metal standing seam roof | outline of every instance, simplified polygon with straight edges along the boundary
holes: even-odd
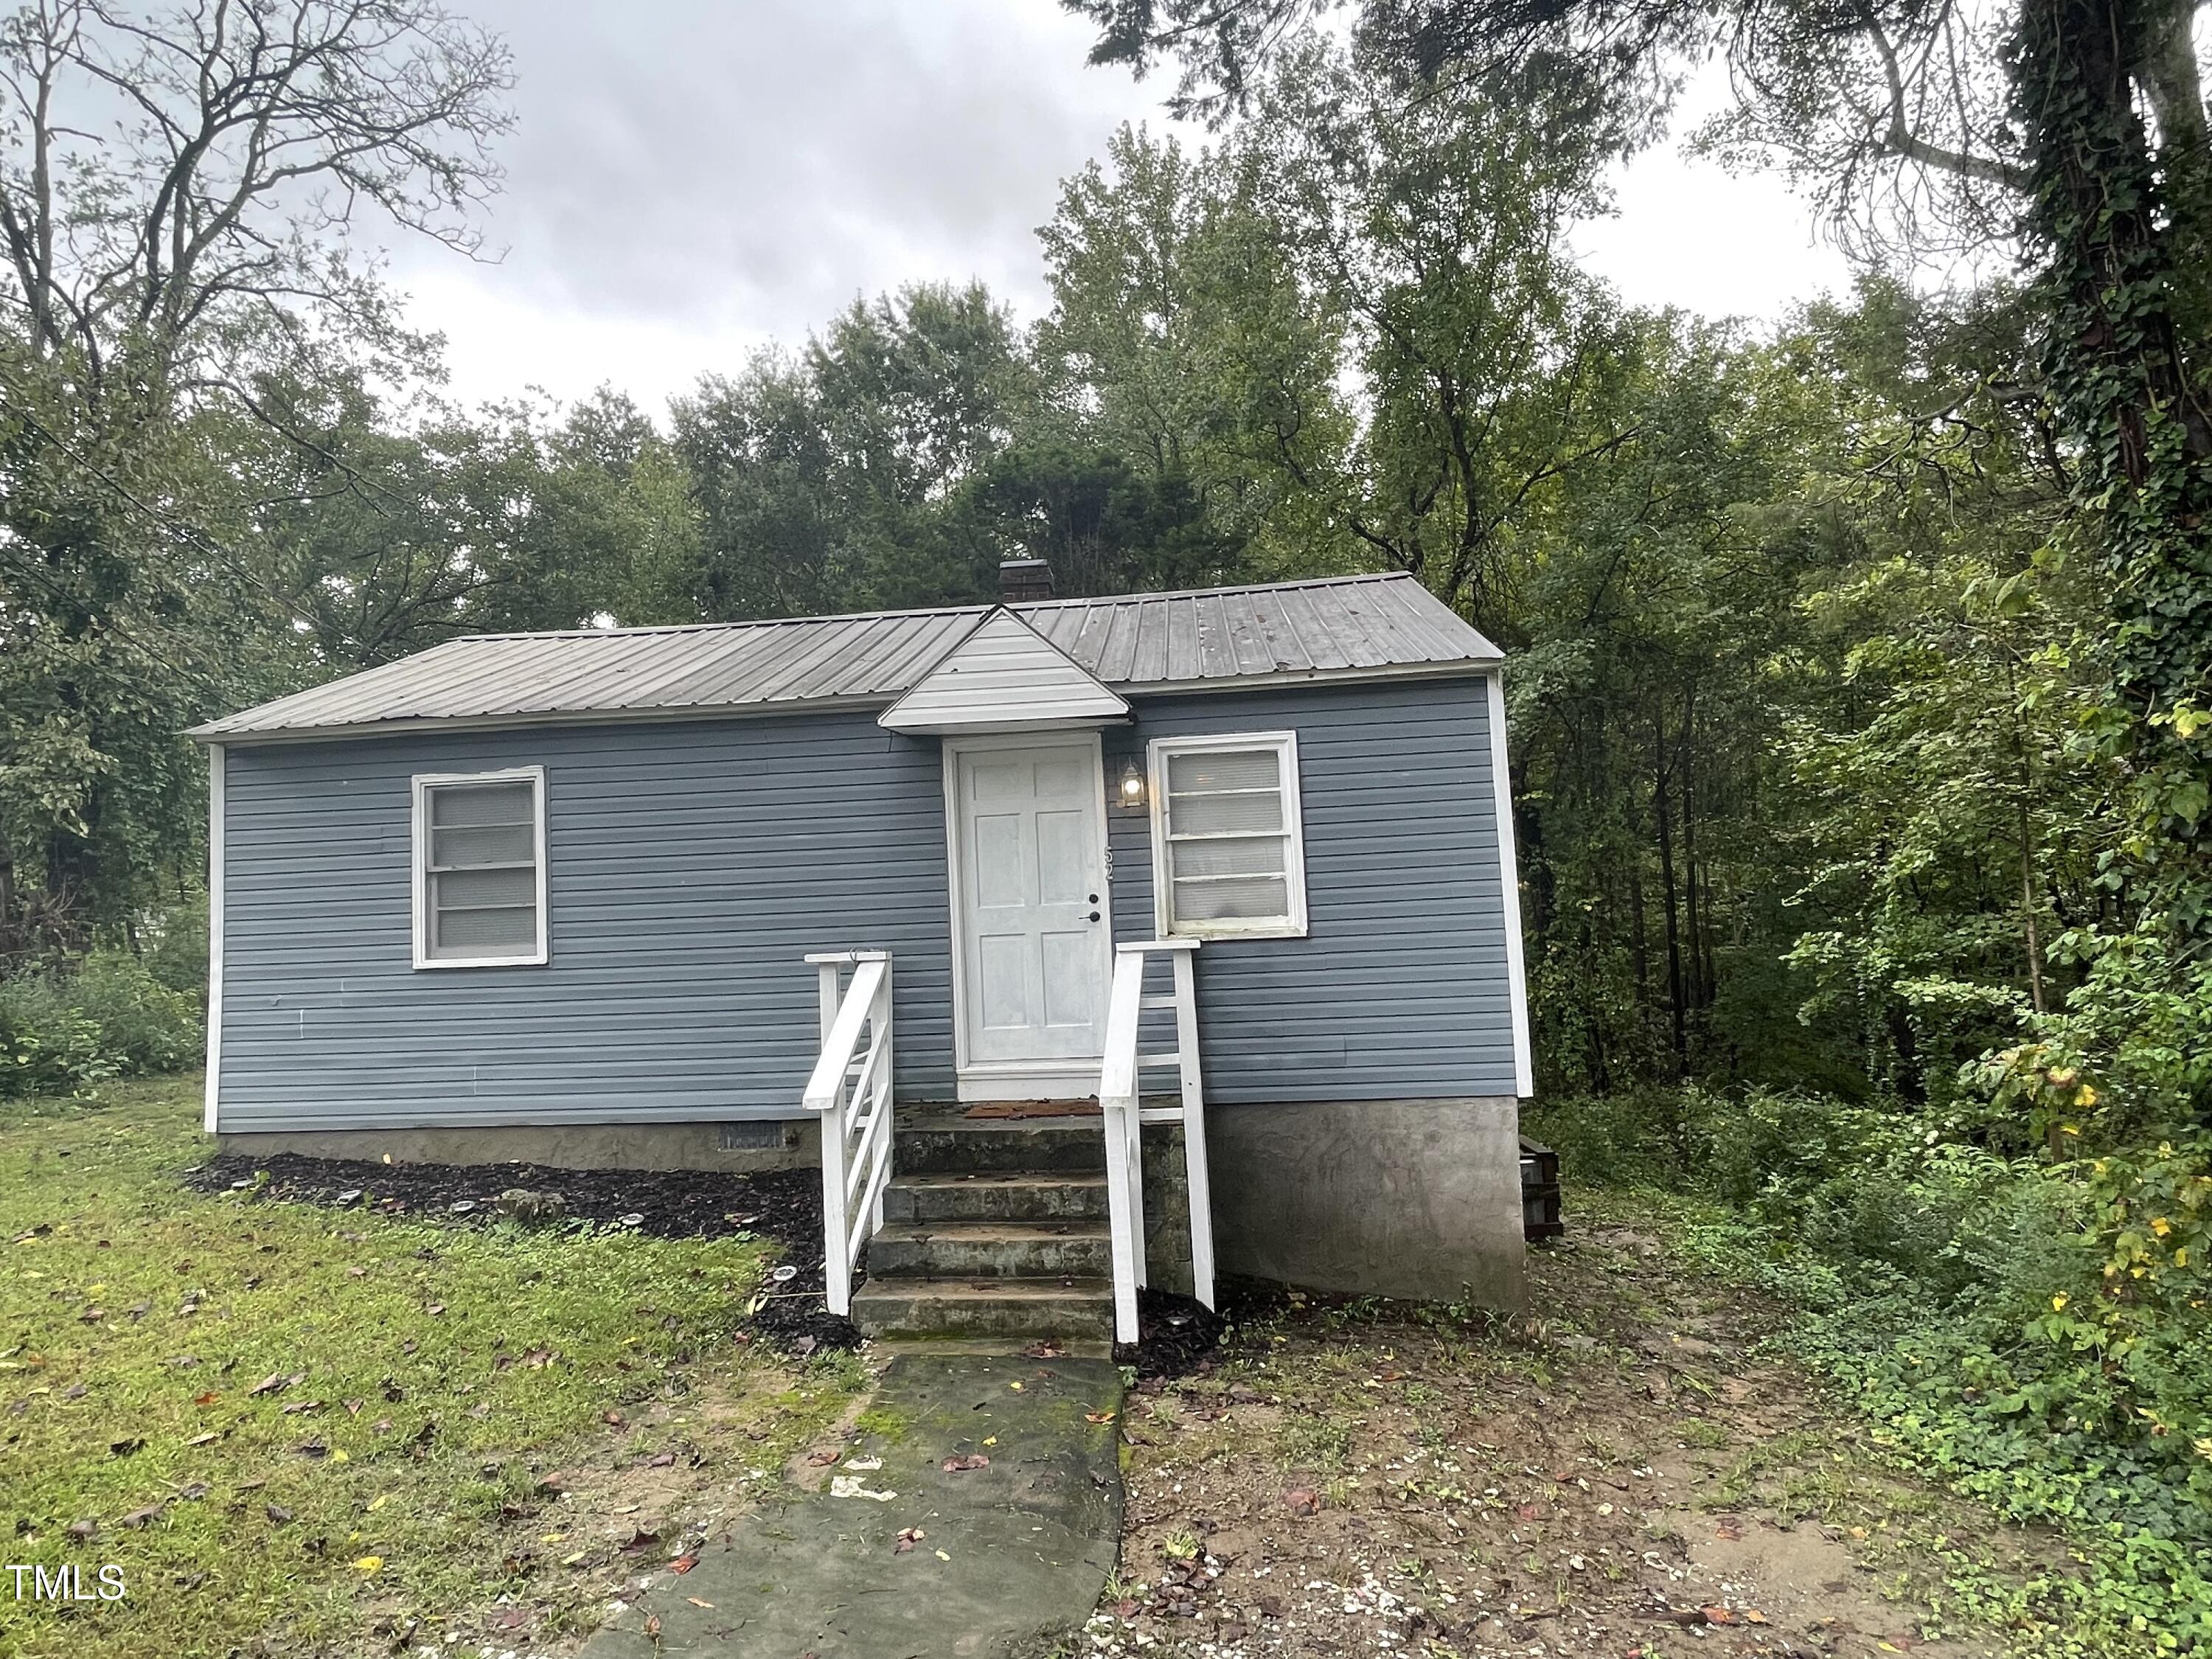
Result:
[[[999,606],[975,606],[711,624],[473,635],[195,727],[189,735],[206,740],[267,735],[360,735],[441,722],[542,724],[565,717],[601,719],[890,702],[907,692]],[[1102,683],[1122,693],[1255,684],[1272,679],[1407,677],[1497,664],[1503,653],[1410,576],[1393,573],[1189,592],[1027,602],[1007,606]]]

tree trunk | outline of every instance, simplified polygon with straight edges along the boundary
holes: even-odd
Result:
[[[2153,719],[2212,697],[2212,414],[2203,380],[2206,318],[2188,315],[2184,250],[2201,237],[2203,202],[2172,198],[2180,179],[2160,167],[2135,97],[2141,77],[2147,98],[2169,101],[2177,126],[2202,125],[2201,94],[2191,94],[2174,61],[2171,0],[2024,0],[2011,56],[2012,104],[2030,167],[2033,193],[2025,224],[2045,271],[2040,283],[2050,318],[2044,356],[2059,434],[2081,457],[2074,489],[2088,550],[2112,601],[2108,675],[2116,699],[2136,716],[2124,738],[2146,805],[2142,826],[2161,906],[2185,930],[2212,930],[2212,879],[2203,855],[2212,822],[2197,810],[2212,783],[2212,749]]]
[[[1664,929],[1667,956],[1670,1039],[1677,1081],[1686,1070],[1686,1031],[1678,890],[1674,854],[1669,771],[1671,763],[1664,743],[1663,725],[1655,724],[1655,781],[1654,805],[1664,908]]]

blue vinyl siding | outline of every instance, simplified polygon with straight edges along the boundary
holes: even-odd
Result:
[[[794,1117],[817,1043],[816,988],[805,953],[867,945],[894,952],[899,1097],[949,1100],[955,1091],[943,778],[939,742],[890,734],[861,712],[231,745],[226,757],[226,927],[219,1113],[225,1131]],[[1136,699],[1136,725],[1105,730],[1107,790],[1150,736],[1295,729],[1299,736],[1310,929],[1304,939],[1206,941],[1198,958],[1208,1097],[1221,1103],[1511,1095],[1515,1078],[1485,680],[1472,678]],[[545,767],[551,963],[543,967],[414,970],[410,942],[411,775]],[[1148,815],[1109,805],[1115,937],[1150,938],[1154,931]]]
[[[794,1115],[817,1047],[817,988],[805,953],[866,945],[894,951],[899,1087],[905,1097],[949,1097],[952,1090],[947,883],[939,745],[882,732],[869,713],[572,727],[230,748],[226,757],[226,933],[219,1113],[223,1130],[665,1121]],[[545,766],[551,963],[545,966],[414,970],[410,936],[411,775]]]
[[[1309,924],[1305,939],[1206,940],[1195,963],[1206,1096],[1222,1103],[1511,1096],[1516,1091],[1486,678],[1472,678],[1139,700],[1135,726],[1105,732],[1109,788],[1151,738],[1294,730],[1298,735]],[[1116,939],[1148,939],[1155,933],[1149,812],[1114,807],[1109,811]]]

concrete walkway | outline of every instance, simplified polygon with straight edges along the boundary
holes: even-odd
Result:
[[[693,1653],[750,1659],[939,1659],[1029,1654],[1088,1619],[1117,1557],[1123,1497],[1115,1434],[1122,1388],[1119,1369],[1102,1360],[900,1355],[888,1367],[855,1444],[821,1490],[770,1504],[742,1520],[730,1542],[709,1547],[684,1575],[662,1574],[635,1606],[585,1648],[585,1659],[647,1659]],[[945,1461],[981,1457],[989,1465],[946,1472]],[[832,1494],[845,1485],[892,1498]],[[922,1534],[902,1552],[900,1534],[911,1528]]]

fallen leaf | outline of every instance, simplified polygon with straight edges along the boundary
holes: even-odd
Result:
[[[1305,1516],[1316,1515],[1322,1506],[1320,1497],[1312,1489],[1298,1488],[1285,1492],[1285,1500],[1293,1514]]]
[[[356,1569],[366,1574],[372,1574],[379,1571],[384,1564],[383,1558],[369,1554],[356,1559],[352,1564]]]
[[[951,1473],[988,1468],[990,1461],[988,1456],[979,1454],[964,1456],[954,1456],[945,1459],[940,1468],[944,1472]]]
[[[165,1505],[153,1504],[131,1512],[118,1518],[117,1524],[128,1529],[145,1527],[165,1513]]]
[[[288,1508],[270,1503],[265,1506],[264,1512],[269,1521],[275,1524],[283,1524],[290,1522],[294,1518],[294,1512]]]
[[[696,1607],[711,1610],[714,1608],[715,1603],[694,1596],[686,1596],[686,1601]]]
[[[1112,1413],[1085,1413],[1085,1421],[1095,1425],[1109,1424],[1115,1419]]]
[[[677,1558],[670,1563],[671,1570],[677,1574],[689,1573],[697,1564],[698,1558],[692,1554],[686,1554]]]
[[[198,1406],[204,1407],[216,1403],[220,1398],[219,1392],[210,1390],[202,1393],[195,1397],[193,1403]]]
[[[808,1454],[805,1461],[811,1466],[825,1467],[836,1464],[842,1455],[836,1449],[823,1449]]]
[[[288,1375],[273,1373],[247,1391],[250,1397],[271,1394],[304,1380],[304,1373]]]

